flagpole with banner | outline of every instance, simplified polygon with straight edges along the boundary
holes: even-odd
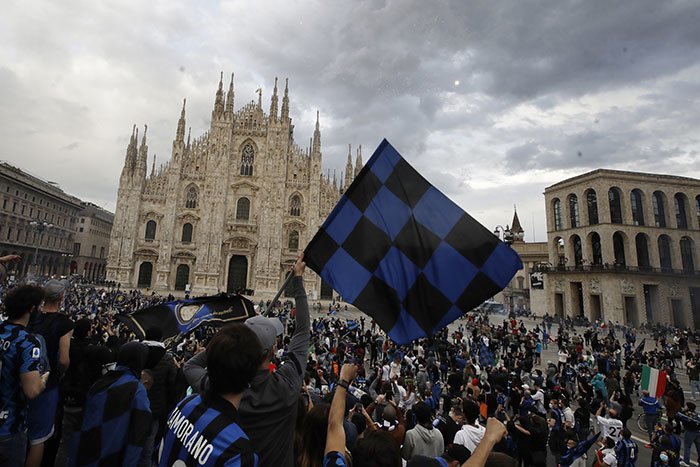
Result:
[[[375,320],[394,342],[401,345],[423,337],[431,336],[505,288],[523,264],[517,253],[433,186],[405,160],[387,140],[383,140],[314,236],[304,252],[305,263],[348,302]]]
[[[294,272],[290,272],[276,294],[270,302],[268,306],[262,314],[264,316],[268,316],[274,307],[276,302],[289,284],[294,276]]]
[[[664,395],[667,381],[667,375],[665,371],[662,371],[644,364],[642,371],[642,375],[640,383],[640,389],[648,391],[650,395],[658,399]]]

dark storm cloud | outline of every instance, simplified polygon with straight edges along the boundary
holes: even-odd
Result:
[[[183,96],[188,98],[187,118],[195,137],[207,129],[220,70],[236,73],[236,107],[256,98],[254,90],[261,85],[267,110],[274,77],[289,77],[296,140],[303,148],[312,134],[316,109],[320,110],[325,168],[344,170],[348,143],[362,144],[366,160],[382,138],[386,137],[427,177],[465,207],[479,205],[477,217],[489,224],[509,222],[515,198],[529,210],[542,205],[541,190],[546,184],[599,166],[699,175],[699,144],[695,134],[700,118],[700,68],[697,51],[700,45],[700,5],[690,1],[625,0],[620,2],[588,1],[351,1],[266,2],[257,5],[236,1],[77,2],[55,3],[31,0],[10,2],[0,20],[0,117],[1,159],[20,161],[35,171],[50,170],[66,190],[113,206],[118,178],[132,123],[148,124],[149,147],[161,162],[167,160]],[[77,170],[92,176],[75,177]]]

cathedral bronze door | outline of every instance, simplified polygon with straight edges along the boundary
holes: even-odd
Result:
[[[248,264],[246,256],[237,255],[233,255],[229,262],[229,268],[227,286],[227,293],[238,293],[247,288],[247,274]]]
[[[323,300],[328,300],[332,299],[333,294],[333,290],[332,286],[328,283],[326,281],[322,280],[321,286],[320,297]]]
[[[153,264],[150,262],[143,262],[139,267],[139,271],[137,283],[138,288],[147,288],[151,286]]]

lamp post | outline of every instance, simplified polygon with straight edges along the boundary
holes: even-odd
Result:
[[[66,263],[68,260],[68,269],[70,272],[70,264],[69,260],[72,256],[72,254],[63,252],[65,253],[60,254],[63,259],[63,267],[62,272],[63,270],[63,275],[67,275],[71,272],[66,273]]]
[[[514,239],[514,235],[507,224],[505,228],[501,225],[497,225],[493,232],[495,236],[507,244],[512,245]]]
[[[39,276],[38,263],[38,252],[43,233],[53,228],[55,226],[50,223],[39,221],[31,221],[29,224],[35,232],[35,251],[34,258],[35,274]],[[37,237],[37,232],[39,235],[39,240],[37,243]]]

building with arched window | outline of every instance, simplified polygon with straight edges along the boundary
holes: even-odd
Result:
[[[495,302],[503,303],[507,311],[540,310],[544,308],[545,297],[543,291],[539,286],[539,271],[542,264],[546,264],[548,260],[547,242],[533,242],[525,241],[525,231],[522,226],[516,210],[513,216],[512,222],[507,225],[513,235],[512,247],[519,255],[523,264],[523,268],[517,271],[508,285],[494,297]]]
[[[303,147],[295,142],[294,129],[290,115],[288,84],[278,96],[277,79],[272,89],[269,108],[263,108],[262,93],[236,110],[233,80],[226,91],[222,77],[215,93],[210,128],[197,138],[187,132],[185,103],[180,111],[170,159],[157,167],[154,162],[149,171],[149,158],[145,130],[140,139],[136,127],[132,131],[121,176],[108,259],[107,278],[118,282],[124,287],[147,287],[159,292],[191,290],[196,295],[229,291],[254,290],[256,298],[268,298],[276,292],[290,267],[362,167],[361,148],[357,149],[354,165],[349,153],[345,174],[338,178],[322,172],[321,136],[319,117],[309,146]],[[321,296],[322,282],[311,270],[305,278],[307,291],[313,299]]]
[[[643,323],[670,323],[680,327],[700,328],[700,253],[698,249],[700,235],[700,180],[684,177],[599,169],[558,183],[545,189],[545,205],[547,209],[549,261],[551,265],[545,276],[546,308],[535,312],[563,316],[583,316],[591,320],[599,319],[638,326]],[[586,199],[587,209],[579,209],[573,199]],[[562,225],[561,219],[571,219],[570,225]],[[606,203],[601,194],[607,194]]]
[[[83,234],[85,226],[77,222],[79,216],[84,207],[79,199],[65,192],[55,183],[44,180],[8,163],[0,161],[0,256],[15,254],[22,256],[20,261],[7,264],[8,276],[18,278],[35,274],[43,276],[81,273],[72,257],[81,255],[89,257],[96,242],[84,242],[82,249],[77,237]],[[42,229],[37,229],[32,222],[48,226]],[[76,244],[79,250],[75,254]],[[101,249],[95,248],[97,254]]]

